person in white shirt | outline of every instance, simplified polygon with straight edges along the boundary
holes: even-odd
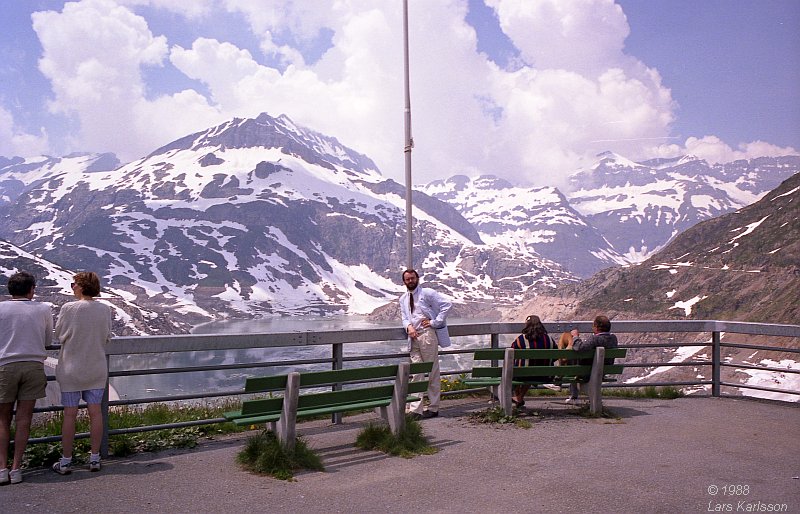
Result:
[[[61,391],[61,399],[64,409],[62,428],[62,458],[53,465],[53,470],[61,475],[71,473],[76,420],[80,399],[86,402],[90,420],[90,437],[91,451],[89,461],[89,471],[100,471],[100,448],[103,432],[101,404],[107,384],[108,370],[105,348],[111,337],[112,314],[110,307],[95,300],[100,294],[100,280],[94,272],[80,272],[75,275],[71,286],[77,301],[62,305],[56,325],[55,334],[61,345],[56,375]]]
[[[47,305],[32,301],[36,284],[35,277],[29,273],[22,271],[11,276],[8,281],[8,290],[12,300],[0,302],[0,379],[0,485],[8,483],[16,484],[22,481],[21,463],[28,439],[36,400],[46,396],[47,378],[44,371],[44,362],[47,356],[46,346],[52,343],[53,329],[52,309]],[[7,468],[11,421],[16,402],[14,453],[11,470]]]
[[[427,393],[429,404],[428,410],[424,410],[422,401],[412,402],[407,405],[407,409],[416,419],[438,417],[441,389],[438,347],[447,347],[451,345],[446,323],[446,317],[452,305],[448,298],[432,289],[419,287],[419,276],[416,270],[408,269],[403,272],[402,279],[407,290],[399,299],[402,321],[408,336],[409,349],[411,362],[433,362],[433,367],[429,377],[429,383]],[[423,379],[423,375],[415,375],[412,380],[418,381]]]

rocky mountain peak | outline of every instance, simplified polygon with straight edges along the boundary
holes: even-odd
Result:
[[[265,112],[253,119],[236,118],[212,128],[183,137],[156,150],[146,158],[150,160],[155,157],[171,155],[177,151],[186,150],[212,149],[221,150],[250,148],[279,149],[285,154],[298,156],[307,162],[331,169],[338,167],[361,173],[379,173],[376,164],[366,156],[344,146],[336,138],[323,135],[294,123],[289,117],[283,114],[275,118]]]

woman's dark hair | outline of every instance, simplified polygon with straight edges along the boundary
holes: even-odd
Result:
[[[7,286],[10,295],[16,297],[27,296],[34,287],[35,287],[36,283],[35,277],[30,273],[23,271],[21,271],[16,273],[9,278]]]
[[[525,337],[530,341],[534,341],[539,338],[547,335],[547,331],[538,316],[534,315],[531,315],[526,318],[526,324],[522,331]]]
[[[82,293],[84,296],[95,297],[100,295],[100,284],[99,277],[93,272],[79,272],[74,277],[75,284],[81,287]]]

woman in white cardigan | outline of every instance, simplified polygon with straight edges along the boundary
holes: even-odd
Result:
[[[111,336],[112,313],[110,307],[94,300],[100,293],[100,280],[94,272],[80,272],[75,275],[71,287],[77,300],[61,307],[54,334],[61,344],[59,360],[56,370],[56,377],[61,389],[61,400],[64,407],[62,429],[62,441],[63,451],[61,459],[53,464],[53,470],[60,474],[70,474],[72,467],[73,446],[78,406],[81,399],[86,402],[90,420],[90,431],[91,453],[89,461],[89,470],[100,471],[100,448],[102,437],[102,421],[101,403],[108,379],[108,371],[105,348]]]

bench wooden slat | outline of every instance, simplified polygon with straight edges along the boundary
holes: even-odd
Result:
[[[278,421],[280,418],[280,412],[277,413],[235,418],[231,420],[238,426],[255,425]]]
[[[276,412],[280,412],[283,405],[283,397],[277,397],[275,398],[270,398],[250,400],[242,402],[242,407],[241,412],[242,416],[250,416],[258,414]]]
[[[354,368],[314,372],[304,372],[300,374],[300,387],[309,387],[329,384],[368,380],[381,378],[392,379],[396,376],[398,367],[397,365]]]
[[[298,408],[297,415],[298,418],[332,413],[354,411],[358,410],[371,409],[377,407],[388,406],[391,402],[391,398],[380,398],[380,399],[361,401],[362,402],[347,402],[340,404],[328,404],[313,408]]]
[[[398,365],[378,366],[309,372],[301,373],[301,387],[311,387],[384,378],[388,380],[393,380],[397,373]],[[255,377],[247,378],[245,382],[245,393],[253,393],[285,390],[287,375],[275,375],[273,376]],[[410,374],[429,373],[432,368],[433,362],[423,362],[421,363],[412,363],[410,367]]]
[[[394,389],[393,384],[377,386],[347,389],[339,391],[332,391],[309,394],[301,394],[298,399],[298,411],[303,409],[319,407],[329,404],[343,404],[387,398],[391,399]]]
[[[425,380],[426,381],[409,382],[408,387],[408,393],[413,394],[422,393],[428,390],[429,381]]]
[[[498,367],[474,367],[472,370],[472,378],[498,378],[502,376],[502,368]]]
[[[287,375],[276,375],[272,376],[268,376],[247,378],[245,381],[245,393],[251,393],[284,390],[286,386],[287,379]]]

